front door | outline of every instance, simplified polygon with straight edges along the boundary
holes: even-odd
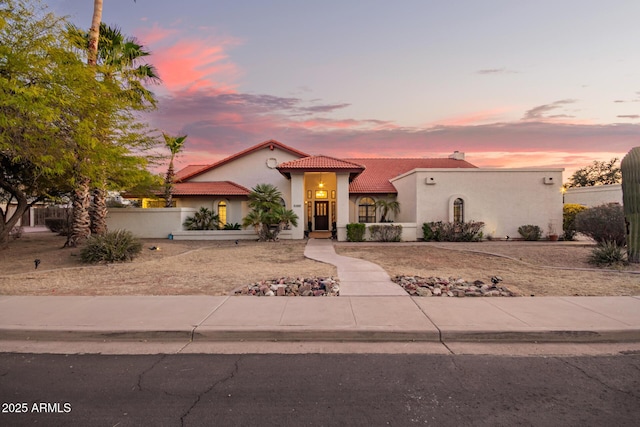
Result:
[[[314,217],[315,221],[315,225],[314,229],[318,231],[323,230],[329,230],[329,214],[328,201],[315,201],[315,213]]]

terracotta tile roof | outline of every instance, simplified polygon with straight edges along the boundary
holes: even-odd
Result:
[[[350,193],[358,194],[369,193],[397,193],[396,189],[389,180],[417,168],[476,168],[476,166],[464,160],[456,160],[448,158],[356,158],[354,159],[345,159],[346,161],[353,162],[364,165],[365,169],[356,179],[351,182],[349,189]]]
[[[230,181],[217,181],[213,182],[188,182],[176,183],[174,186],[174,196],[227,196],[238,195],[242,196],[250,194],[250,190],[243,186]]]
[[[356,171],[365,169],[363,165],[344,160],[322,155],[318,155],[316,156],[311,156],[282,163],[276,167],[280,170],[300,170],[300,169],[309,171],[342,170],[352,170]]]
[[[210,165],[187,165],[187,166],[183,168],[176,172],[175,173],[175,181],[180,181],[183,177],[188,176],[204,168],[206,168]]]
[[[210,170],[249,154],[262,149],[273,149],[276,147],[289,152],[300,157],[308,157],[309,154],[300,151],[281,143],[278,141],[272,139],[256,145],[255,145],[210,165],[204,166],[199,169],[193,169],[187,174],[181,175],[180,181],[184,181]]]

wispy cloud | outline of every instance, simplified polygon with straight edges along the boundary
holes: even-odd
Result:
[[[495,109],[484,110],[438,120],[430,124],[432,126],[460,126],[475,125],[499,122],[503,115],[510,109],[504,108],[493,108]]]
[[[486,75],[495,74],[515,74],[519,72],[511,70],[510,70],[504,67],[500,68],[482,69],[476,71],[476,74]]]
[[[616,117],[620,118],[635,119],[640,119],[640,115],[636,114],[633,114],[629,115],[619,115]]]
[[[561,114],[547,115],[551,112],[562,108],[567,105],[575,103],[578,100],[572,99],[564,99],[548,104],[541,105],[533,108],[525,112],[522,120],[531,121],[536,121],[550,119],[567,118],[571,118],[575,116],[565,114]]]
[[[316,105],[302,108],[301,110],[310,113],[327,113],[346,108],[352,104],[346,103],[340,103],[338,104]]]

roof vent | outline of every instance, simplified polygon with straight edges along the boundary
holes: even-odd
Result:
[[[453,154],[449,155],[450,160],[451,159],[458,160],[464,160],[465,158],[465,154],[456,150]]]

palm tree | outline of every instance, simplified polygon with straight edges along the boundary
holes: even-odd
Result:
[[[194,215],[186,218],[183,225],[187,230],[214,230],[218,229],[219,217],[216,213],[209,209],[205,207],[201,207]]]
[[[175,157],[181,150],[188,135],[173,137],[163,132],[163,136],[166,145],[169,149],[171,153],[170,161],[165,179],[165,188],[164,197],[166,202],[165,207],[172,207],[173,184],[175,175],[174,168],[174,161]]]
[[[281,203],[282,198],[282,194],[276,187],[271,184],[258,184],[249,195],[249,206],[252,210],[249,213],[243,220],[243,227],[254,227],[261,241],[276,240],[279,232],[290,224],[297,228],[298,222],[298,216],[291,210],[286,209]]]
[[[387,222],[387,216],[390,210],[396,216],[400,211],[400,206],[399,202],[395,200],[390,200],[380,199],[375,202],[376,207],[380,208],[382,212],[380,222]]]
[[[96,71],[101,75],[103,80],[110,84],[116,83],[121,88],[121,94],[134,109],[156,108],[156,100],[152,92],[145,88],[142,83],[158,83],[160,80],[154,67],[145,63],[140,65],[140,60],[151,53],[138,44],[135,38],[124,36],[118,27],[111,27],[99,22],[99,42],[96,46],[96,53],[95,62],[90,51],[88,54],[89,58],[96,67]],[[98,180],[98,185],[93,191],[93,199],[89,211],[91,233],[101,235],[107,232],[106,220],[107,210],[106,203],[107,187],[106,171],[103,170]],[[68,30],[72,41],[79,50],[88,45],[92,46],[92,30],[88,33],[70,24]],[[104,144],[110,144],[105,139]]]
[[[91,235],[91,223],[89,214],[90,198],[89,194],[90,186],[90,179],[85,175],[79,172],[80,168],[75,168],[77,177],[72,199],[72,222],[70,231],[65,246],[75,247]],[[97,58],[99,39],[100,24],[102,16],[103,0],[94,0],[94,9],[92,17],[92,23],[87,38],[87,42],[83,47],[87,47],[87,64],[91,67],[95,67],[97,63]],[[78,157],[78,167],[82,163],[84,159]]]
[[[94,0],[94,9],[92,17],[92,23],[89,31],[88,44],[88,58],[87,62],[89,66],[95,66],[97,63],[98,47],[99,43],[100,27],[102,15],[103,5],[103,0]]]

